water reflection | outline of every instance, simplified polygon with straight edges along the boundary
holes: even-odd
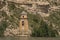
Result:
[[[20,40],[29,40],[29,37],[20,37]]]

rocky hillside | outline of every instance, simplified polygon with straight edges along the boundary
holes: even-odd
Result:
[[[60,24],[60,17],[59,17],[60,16],[60,3],[59,3],[59,0],[56,0],[56,1],[54,0],[52,1],[52,0],[45,0],[45,1],[41,2],[42,4],[33,5],[33,4],[25,4],[24,3],[22,4],[22,3],[17,3],[12,1],[7,1],[7,0],[0,1],[0,36],[9,36],[10,35],[10,36],[15,36],[19,34],[19,28],[18,27],[19,27],[20,15],[22,11],[24,11],[27,12],[28,15],[28,17],[29,18],[28,21],[29,21],[29,28],[34,31],[32,31],[32,34],[31,34],[32,36],[39,36],[35,34],[39,34],[41,37],[46,36],[46,37],[49,36],[50,38],[51,36],[60,36],[56,34],[60,34],[60,31],[59,30],[60,30],[60,25],[59,24]],[[47,3],[48,2],[48,4],[45,4],[45,2]],[[52,34],[55,34],[55,35],[52,35]],[[48,1],[46,2],[46,1]],[[35,29],[37,29],[35,30]],[[47,31],[47,30],[49,30]],[[41,31],[43,31],[41,32]],[[47,32],[49,32],[47,33]],[[46,33],[44,34],[44,33]],[[37,30],[38,29],[38,30]],[[41,31],[40,30],[41,30]],[[38,33],[37,33],[38,32]]]

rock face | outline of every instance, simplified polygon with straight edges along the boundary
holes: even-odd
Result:
[[[21,3],[27,1],[25,0],[8,0],[6,1],[10,1],[18,3]]]
[[[4,35],[7,36],[19,36],[19,27],[15,28],[9,27],[8,26],[4,32]]]

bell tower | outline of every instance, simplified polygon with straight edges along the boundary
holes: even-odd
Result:
[[[28,35],[28,29],[29,31],[28,24],[28,19],[27,14],[24,10],[21,14],[20,19],[20,26],[19,24],[20,30],[20,35],[24,36],[27,35]]]

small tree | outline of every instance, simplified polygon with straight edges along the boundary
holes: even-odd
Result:
[[[35,27],[37,28],[33,28],[32,36],[37,37],[56,37],[56,33],[55,32],[52,28],[52,25],[50,26],[45,22],[42,20],[40,24],[40,27],[39,28]]]
[[[5,21],[2,21],[0,25],[0,37],[4,36],[4,31],[8,25],[9,24]]]

